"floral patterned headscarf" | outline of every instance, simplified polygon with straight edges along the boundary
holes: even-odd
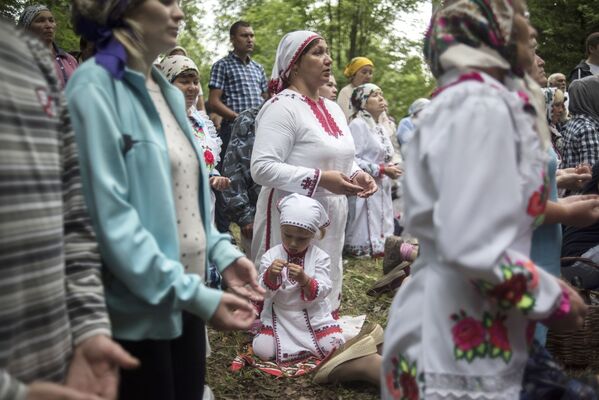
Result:
[[[194,61],[189,58],[185,56],[180,55],[166,56],[160,63],[161,69],[167,80],[172,84],[177,77],[177,76],[186,71],[191,70],[195,70],[199,75],[199,70],[197,66]]]
[[[352,105],[352,109],[354,112],[350,119],[363,118],[367,123],[371,129],[375,128],[377,124],[372,115],[367,111],[365,109],[366,104],[371,94],[378,91],[382,92],[381,88],[374,84],[370,83],[366,83],[357,87],[353,90],[352,95],[350,100]]]
[[[455,0],[439,9],[432,18],[425,40],[424,54],[434,76],[438,78],[446,71],[452,68],[466,69],[470,67],[498,67],[505,70],[511,70],[519,76],[523,76],[523,72],[517,66],[515,45],[510,42],[515,12],[512,0]]]

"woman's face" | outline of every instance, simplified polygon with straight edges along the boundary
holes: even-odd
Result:
[[[364,109],[371,114],[377,122],[379,117],[385,110],[386,104],[382,91],[376,90],[370,94],[365,104]]]
[[[561,120],[563,115],[565,111],[564,103],[560,103],[554,102],[552,105],[552,110],[551,114],[552,118],[552,124],[557,124]]]
[[[294,69],[296,73],[297,78],[302,80],[309,86],[318,88],[325,84],[329,81],[332,72],[331,69],[332,61],[327,44],[323,39],[317,39],[317,42],[300,58],[299,62],[294,65]]]
[[[517,61],[518,66],[524,70],[529,72],[533,69],[535,60],[535,52],[533,40],[536,36],[536,32],[522,13],[516,13],[514,17],[513,28],[513,41],[516,47]],[[536,39],[534,41],[536,44]]]
[[[140,26],[143,37],[143,42],[147,50],[147,54],[153,58],[159,54],[173,48],[176,44],[180,24],[183,19],[184,15],[179,6],[179,0],[146,0],[131,12],[130,19],[134,21]]]
[[[354,74],[354,75],[351,82],[354,87],[356,87],[366,83],[370,83],[372,79],[373,73],[373,67],[371,66],[365,66],[361,68]]]
[[[187,70],[178,75],[172,83],[183,92],[185,98],[186,106],[186,110],[196,103],[200,88],[199,85],[199,78],[198,73],[194,70]]]
[[[42,11],[34,18],[28,30],[45,42],[53,42],[55,38],[56,28],[56,23],[52,14],[50,11]]]
[[[333,101],[335,101],[338,93],[336,80],[335,79],[333,75],[331,74],[328,82],[319,88],[319,95]]]
[[[282,243],[286,249],[290,254],[294,254],[301,253],[308,248],[314,236],[312,232],[302,228],[296,226],[290,225],[281,225],[281,237]]]

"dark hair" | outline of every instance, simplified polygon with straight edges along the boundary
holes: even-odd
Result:
[[[590,55],[589,47],[595,47],[599,45],[599,32],[594,32],[589,35],[586,39],[585,46],[585,53],[587,57]]]
[[[236,22],[230,27],[230,36],[234,36],[237,32],[239,28],[246,27],[251,27],[250,23],[247,22],[242,20],[240,20]]]

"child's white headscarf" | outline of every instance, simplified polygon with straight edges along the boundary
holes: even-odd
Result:
[[[321,203],[309,197],[293,193],[283,198],[279,202],[277,207],[280,213],[280,224],[296,226],[310,231],[314,233],[318,232],[322,228],[328,226],[330,222],[327,214]]]

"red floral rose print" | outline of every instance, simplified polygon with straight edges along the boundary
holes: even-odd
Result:
[[[491,325],[488,330],[489,334],[489,340],[492,346],[499,349],[503,351],[511,351],[511,346],[509,342],[508,333],[506,328],[503,322],[503,318],[497,318],[492,321]]]
[[[465,317],[457,322],[452,329],[453,340],[455,345],[459,350],[466,351],[473,349],[477,347],[485,341],[485,330],[482,323],[470,317]]]
[[[204,159],[206,164],[209,165],[213,165],[215,160],[214,157],[214,156],[210,150],[205,150],[204,153]]]
[[[506,301],[513,305],[518,304],[527,291],[527,279],[525,275],[521,273],[512,274],[512,277],[497,285],[492,289],[490,290],[489,294],[500,301]]]
[[[396,387],[396,382],[394,378],[394,371],[390,371],[386,376],[386,381],[387,389],[392,397],[398,399],[401,397],[402,393],[401,389],[397,386]]]
[[[403,392],[403,398],[409,400],[418,400],[419,396],[419,390],[414,376],[409,373],[403,372],[400,377],[400,385]]]
[[[527,211],[529,215],[536,218],[538,216],[544,213],[546,205],[546,200],[541,192],[537,191],[532,194],[529,200]]]

